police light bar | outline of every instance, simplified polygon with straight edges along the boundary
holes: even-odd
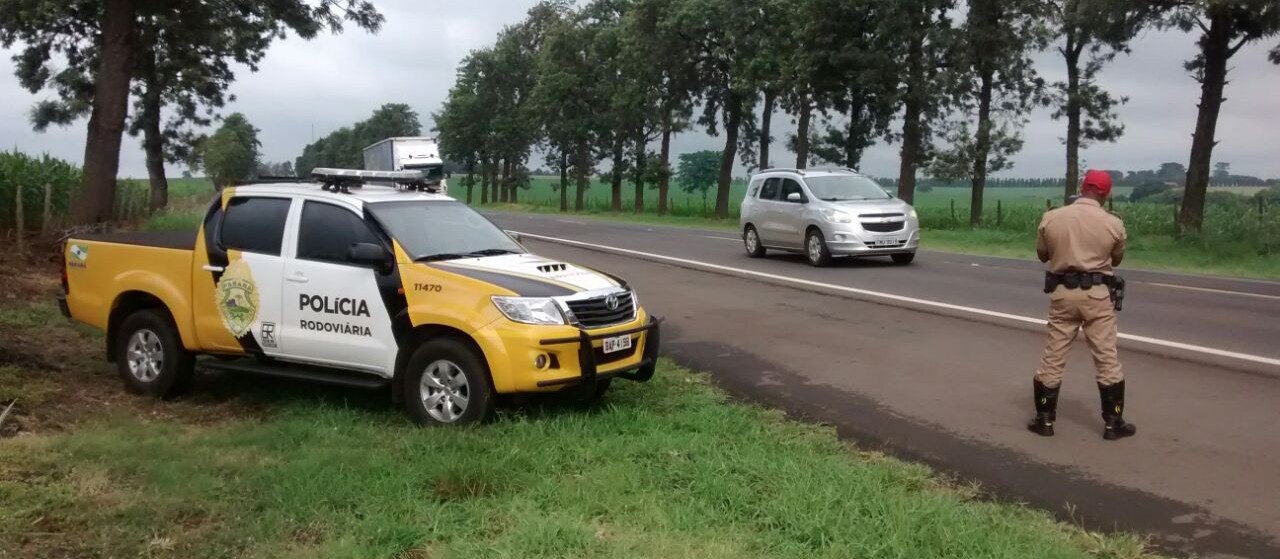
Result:
[[[324,189],[336,192],[347,192],[350,186],[361,187],[367,182],[374,182],[391,183],[399,187],[410,187],[416,190],[423,190],[428,186],[425,173],[418,171],[382,171],[324,168],[314,168],[311,173],[311,179],[323,183]]]

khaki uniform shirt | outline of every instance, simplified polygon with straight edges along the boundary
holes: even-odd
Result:
[[[1071,204],[1045,213],[1039,226],[1037,238],[1037,251],[1041,254],[1048,253],[1047,270],[1054,273],[1073,271],[1090,273],[1098,272],[1110,275],[1113,271],[1113,263],[1121,259],[1125,249],[1126,233],[1122,221],[1105,210],[1097,201],[1087,198],[1081,198]]]

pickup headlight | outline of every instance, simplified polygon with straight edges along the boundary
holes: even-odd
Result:
[[[918,215],[916,210],[914,207],[910,207],[912,208],[909,208],[907,214],[910,219],[918,219]]]
[[[566,324],[565,318],[554,300],[550,298],[512,297],[505,297],[493,296],[492,300],[496,308],[509,319],[519,323],[541,325],[561,325]]]
[[[844,212],[832,209],[822,209],[821,214],[828,222],[835,223],[852,223],[852,216]]]

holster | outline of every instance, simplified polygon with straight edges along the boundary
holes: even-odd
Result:
[[[1121,311],[1123,308],[1123,303],[1125,295],[1126,282],[1124,278],[1119,276],[1111,276],[1111,280],[1107,283],[1110,294],[1110,297],[1116,311]]]

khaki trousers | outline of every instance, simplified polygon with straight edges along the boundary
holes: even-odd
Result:
[[[1047,337],[1042,363],[1034,376],[1047,387],[1053,388],[1061,384],[1068,354],[1079,330],[1083,331],[1097,371],[1096,381],[1100,384],[1109,386],[1124,380],[1118,358],[1116,345],[1117,337],[1116,314],[1106,286],[1095,286],[1088,290],[1074,289],[1059,286],[1050,296]]]

